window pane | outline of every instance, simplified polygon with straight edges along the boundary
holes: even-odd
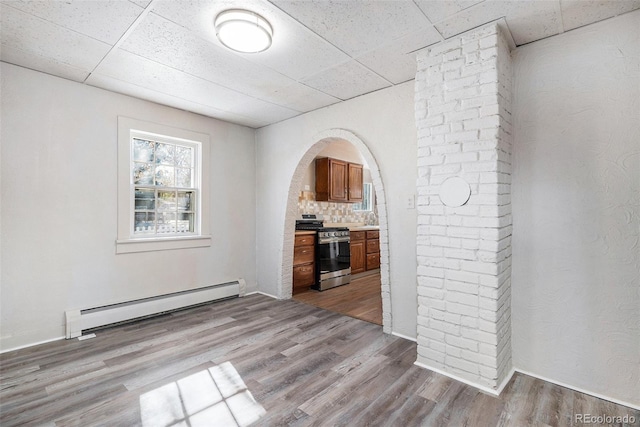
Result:
[[[177,207],[179,211],[192,211],[193,192],[178,192]]]
[[[156,206],[158,211],[162,211],[165,212],[169,211],[176,212],[176,193],[173,191],[158,191],[158,196]]]
[[[138,163],[134,163],[133,178],[134,184],[153,184],[153,165],[146,163]]]
[[[135,188],[135,210],[155,210],[155,191],[152,189],[143,189]]]
[[[159,213],[157,217],[157,233],[160,234],[176,233],[176,214],[173,212],[167,212],[163,213]]]
[[[168,187],[175,187],[175,167],[161,165],[156,167],[155,180],[155,185],[159,186]]]
[[[176,186],[179,187],[192,187],[191,170],[191,169],[176,168]]]
[[[175,161],[174,157],[175,147],[174,145],[161,143],[156,143],[156,153],[155,151],[156,159],[156,163],[161,164],[174,165]]]
[[[194,213],[178,213],[178,218],[177,222],[178,232],[194,232]]]
[[[134,161],[141,162],[153,162],[154,149],[155,145],[154,142],[138,139],[133,138],[133,155]]]
[[[152,212],[135,212],[134,229],[134,234],[151,234],[155,233],[155,214]]]
[[[189,168],[192,166],[193,149],[189,147],[184,147],[176,146],[175,153],[175,165],[178,166]]]

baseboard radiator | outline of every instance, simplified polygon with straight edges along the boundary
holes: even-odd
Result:
[[[98,307],[78,310],[69,310],[65,312],[66,322],[66,338],[69,339],[81,336],[83,331],[153,316],[222,299],[244,295],[246,285],[244,279],[238,279],[237,281],[220,284],[163,295]]]

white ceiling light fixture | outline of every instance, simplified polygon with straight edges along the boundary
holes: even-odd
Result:
[[[272,28],[268,21],[259,15],[250,11],[238,9],[232,9],[221,12],[216,18],[214,22],[217,36],[221,43],[230,49],[244,53],[256,53],[261,52],[267,49],[271,46],[273,34]]]

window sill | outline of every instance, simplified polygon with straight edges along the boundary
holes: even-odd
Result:
[[[120,254],[144,252],[183,249],[203,247],[211,246],[211,236],[180,236],[178,237],[147,238],[120,240],[116,240],[116,254]]]

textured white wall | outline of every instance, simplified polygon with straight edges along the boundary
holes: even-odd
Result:
[[[256,289],[255,266],[255,147],[254,130],[83,85],[11,65],[2,63],[1,131],[2,135],[1,178],[2,216],[1,243],[2,257],[0,333],[2,350],[64,336],[64,310],[97,306],[245,278],[248,292]],[[117,183],[117,115],[139,119],[210,134],[211,146],[211,247],[135,254],[115,255]]]
[[[515,136],[513,184],[513,250],[512,299],[513,355],[516,368],[591,392],[640,405],[640,50],[640,10],[519,48],[514,55],[514,102]]]
[[[258,286],[260,291],[276,296],[282,260],[282,244],[285,227],[284,223],[288,192],[295,169],[318,133],[335,128],[345,129],[352,132],[365,142],[378,163],[386,194],[391,283],[391,307],[394,332],[412,337],[416,336],[416,257],[415,250],[416,228],[416,211],[405,207],[405,197],[415,194],[416,168],[416,137],[413,104],[413,81],[392,88],[376,92],[290,119],[258,130],[257,135],[257,237]],[[292,228],[295,224],[286,224]]]

